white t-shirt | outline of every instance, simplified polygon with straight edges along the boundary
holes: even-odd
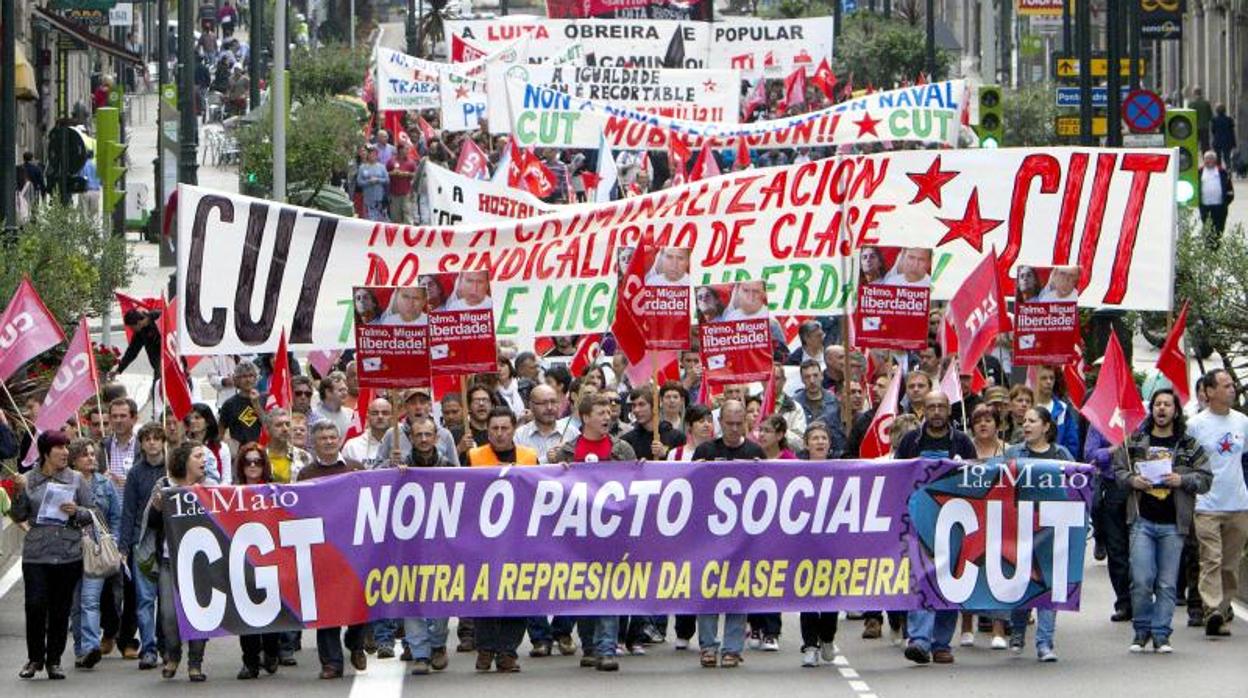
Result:
[[[1220,171],[1215,167],[1213,168],[1200,168],[1200,204],[1207,206],[1221,206],[1224,200]]]
[[[370,431],[366,430],[365,432],[347,441],[342,448],[340,454],[343,460],[350,465],[358,464],[365,469],[373,469],[383,466],[388,460],[390,453],[381,453],[380,448],[382,442],[378,439],[374,439]]]
[[[1245,482],[1241,461],[1248,432],[1248,416],[1233,410],[1226,415],[1218,415],[1206,409],[1188,421],[1187,431],[1202,447],[1208,456],[1213,476],[1212,486],[1209,492],[1197,496],[1196,511],[1203,512],[1248,511],[1248,486]]]

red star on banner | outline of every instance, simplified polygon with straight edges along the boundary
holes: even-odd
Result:
[[[717,88],[717,85],[714,80],[709,79],[703,83],[705,92],[715,92]]]
[[[468,94],[468,87],[461,85],[455,88],[456,99],[466,99]]]
[[[938,247],[957,239],[963,239],[978,252],[982,252],[984,236],[1003,223],[1004,219],[986,219],[981,216],[978,199],[978,191],[976,187],[972,191],[962,218],[958,219],[936,218],[948,228],[946,235],[937,243]]]
[[[853,123],[858,126],[859,130],[858,137],[862,137],[868,133],[875,135],[878,139],[879,135],[876,130],[876,125],[882,122],[882,120],[873,119],[868,112],[864,111],[862,119]]]
[[[961,173],[956,171],[941,171],[941,156],[937,155],[927,170],[922,173],[907,173],[907,176],[917,185],[917,191],[914,197],[909,203],[916,204],[926,199],[930,200],[938,207],[943,207],[941,192],[943,186]]]
[[[961,577],[968,562],[983,566],[986,555],[987,505],[990,501],[1001,501],[1001,522],[1002,560],[1017,568],[1018,560],[1017,540],[1018,536],[1018,491],[1013,483],[1018,477],[1017,466],[1012,462],[1002,465],[1002,474],[1008,469],[1014,477],[1010,479],[1000,476],[989,488],[987,493],[981,498],[964,498],[974,511],[979,528],[963,538],[953,573]],[[1033,508],[1032,528],[1033,532],[1039,527],[1038,508]],[[1030,577],[1041,582],[1043,577],[1035,567],[1033,554],[1033,564]],[[937,503],[941,505],[956,497],[947,495],[936,496]]]

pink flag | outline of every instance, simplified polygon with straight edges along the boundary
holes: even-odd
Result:
[[[342,352],[335,350],[317,350],[309,353],[307,359],[308,363],[322,376],[328,375],[339,358]]]
[[[695,163],[692,171],[689,177],[689,181],[696,181],[707,178],[717,176],[721,174],[718,164],[708,143],[704,145]]]
[[[462,175],[482,180],[489,179],[488,156],[471,138],[464,138],[461,148],[455,171]]]
[[[76,421],[77,412],[83,403],[92,398],[98,390],[96,365],[86,321],[85,317],[79,319],[77,328],[45,397],[34,425],[37,433],[60,430],[71,419]],[[31,443],[32,454],[35,445]],[[31,452],[26,458],[30,460]]]
[[[959,365],[957,361],[949,361],[947,368],[940,381],[939,389],[948,399],[951,405],[963,401],[963,395],[961,389]]]
[[[1010,329],[1006,306],[997,270],[997,258],[993,248],[967,277],[950,300],[946,318],[956,338],[956,349],[962,370],[970,370],[991,347],[999,334]]]
[[[787,108],[798,106],[804,106],[806,103],[805,93],[807,81],[806,75],[804,67],[799,66],[790,75],[786,77],[784,82],[785,92],[784,101]]]
[[[755,110],[766,105],[767,99],[765,83],[764,79],[760,78],[748,96],[743,107],[745,120],[749,119]]]
[[[887,456],[891,452],[890,433],[891,425],[897,414],[898,400],[900,394],[903,374],[902,370],[897,370],[893,375],[868,430],[860,446],[859,453],[860,458],[873,458]]]
[[[28,278],[24,278],[19,286],[0,320],[0,380],[7,380],[24,364],[48,349],[64,341],[65,337],[55,317],[49,312]]]

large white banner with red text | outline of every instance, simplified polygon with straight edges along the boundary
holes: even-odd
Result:
[[[786,148],[903,141],[957,145],[961,128],[960,116],[966,105],[966,83],[962,80],[946,81],[875,93],[816,111],[778,119],[747,123],[700,121],[670,117],[647,109],[575,98],[567,94],[539,85],[507,79],[505,93],[509,102],[510,132],[522,147],[597,148],[603,139],[614,149],[667,149],[671,138],[677,138],[696,150],[706,143],[718,148],[733,148],[741,137],[753,148]]]
[[[186,355],[272,351],[284,325],[292,348],[334,348],[350,346],[353,285],[411,285],[420,273],[489,269],[497,336],[526,341],[535,336],[601,331],[609,327],[617,276],[615,248],[634,245],[648,231],[659,246],[691,248],[694,285],[762,278],[772,314],[825,315],[842,313],[852,285],[854,251],[868,245],[932,248],[933,299],[948,299],[990,248],[995,248],[1005,269],[1021,264],[1079,266],[1080,306],[1160,311],[1171,307],[1174,264],[1176,155],[1174,150],[1050,148],[898,152],[841,157],[782,167],[739,172],[625,200],[562,210],[537,218],[453,227],[403,227],[345,218],[191,186],[180,187],[178,214],[179,324],[181,348]]]

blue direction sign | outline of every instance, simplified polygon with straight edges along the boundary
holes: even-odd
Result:
[[[1058,86],[1056,90],[1056,106],[1061,107],[1078,107],[1080,103],[1080,92],[1078,86]],[[1093,86],[1092,91],[1092,102],[1094,108],[1108,108],[1108,91],[1106,86]],[[1129,87],[1123,86],[1120,93],[1125,98],[1129,91]]]

